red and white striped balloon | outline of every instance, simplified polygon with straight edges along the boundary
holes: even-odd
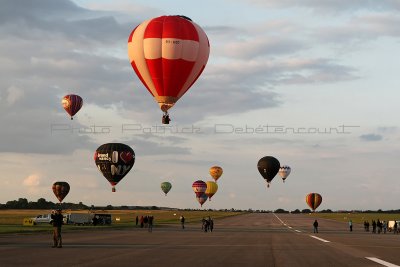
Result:
[[[204,69],[208,60],[210,48],[207,36],[200,26],[193,22],[189,18],[182,16],[162,16],[145,21],[136,27],[131,33],[128,40],[128,54],[132,67],[141,81],[154,98],[158,103],[162,111],[167,112],[186,92],[194,83],[200,75]]]

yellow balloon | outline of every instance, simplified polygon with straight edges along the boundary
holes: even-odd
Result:
[[[211,181],[207,181],[206,184],[207,184],[207,188],[205,192],[205,193],[209,198],[211,202],[211,200],[212,196],[216,193],[218,189],[218,185],[215,182]]]
[[[217,166],[214,166],[210,168],[209,172],[212,178],[217,182],[217,181],[221,176],[223,173],[223,169],[221,167]]]

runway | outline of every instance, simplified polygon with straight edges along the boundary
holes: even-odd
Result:
[[[353,232],[349,232],[347,223],[319,219],[319,234],[313,234],[312,224],[315,219],[305,215],[283,214],[266,214],[252,213],[216,221],[213,233],[202,232],[200,223],[188,225],[183,231],[179,225],[155,227],[150,234],[146,229],[134,228],[127,230],[103,230],[99,231],[89,230],[63,233],[63,248],[51,248],[52,243],[51,234],[9,235],[0,235],[0,266],[150,266],[183,266],[194,267],[225,266],[233,267],[253,266],[291,266],[295,267],[310,266],[388,266],[392,267],[400,266],[400,235],[388,234],[373,234],[365,232],[361,225],[354,225]]]

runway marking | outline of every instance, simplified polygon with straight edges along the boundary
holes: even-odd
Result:
[[[301,233],[301,231],[299,230],[295,230],[296,232]]]
[[[367,257],[365,258],[375,262],[388,267],[400,267],[399,265],[396,265],[382,260],[374,257]]]
[[[273,214],[283,225],[287,225],[274,213]]]
[[[309,236],[311,237],[326,243],[331,242],[329,241],[324,239],[311,235]]]
[[[290,229],[292,229],[292,227],[290,226],[287,227]]]

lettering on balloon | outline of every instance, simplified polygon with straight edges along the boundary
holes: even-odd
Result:
[[[111,174],[114,175],[124,175],[130,170],[131,166],[124,165],[120,165],[116,166],[117,165],[111,165]]]
[[[99,153],[97,153],[97,157],[99,160],[106,161],[111,161],[111,159],[108,154],[108,153],[103,154]]]

